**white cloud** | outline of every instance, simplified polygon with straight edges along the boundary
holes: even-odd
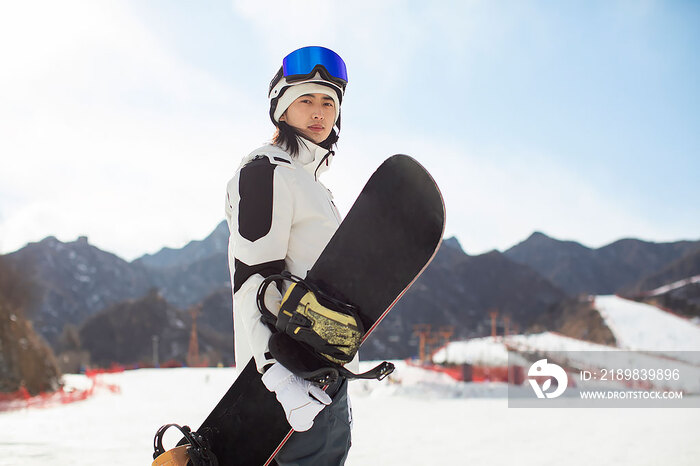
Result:
[[[0,175],[0,252],[7,252],[52,234],[65,241],[86,234],[94,244],[130,259],[166,246],[179,247],[192,239],[205,237],[222,217],[223,189],[241,157],[269,137],[272,128],[267,118],[265,96],[242,93],[235,85],[185,61],[131,11],[125,2],[25,1],[0,5],[0,149],[3,165]],[[240,43],[222,45],[221,54],[254,56],[259,67],[249,71],[262,90],[284,55],[296,47],[316,43],[338,50],[349,64],[350,80],[339,153],[326,179],[345,212],[374,168],[388,155],[402,151],[415,156],[430,169],[442,188],[448,207],[448,234],[456,234],[470,253],[509,247],[537,229],[556,237],[582,240],[593,247],[626,235],[657,238],[666,231],[643,213],[630,211],[620,200],[603,196],[595,180],[582,178],[554,160],[563,160],[510,141],[508,147],[468,147],[441,140],[430,134],[409,134],[395,122],[420,119],[420,109],[402,113],[413,91],[444,92],[447,100],[460,90],[439,77],[446,58],[454,81],[468,83],[478,57],[503,52],[503,42],[511,40],[517,14],[525,10],[531,22],[539,19],[529,6],[517,6],[495,19],[491,2],[440,3],[307,1],[303,2],[233,1],[230,12],[248,21],[253,37],[240,37]],[[423,88],[406,87],[412,73],[438,72],[438,80],[428,80]],[[663,235],[670,241],[682,233]]]
[[[248,117],[254,106],[245,95],[177,58],[119,2],[47,2],[4,5],[0,21],[0,59],[6,72],[0,74],[0,152],[7,161],[0,174],[0,251],[7,252],[52,234],[66,241],[86,233],[96,245],[130,258],[166,245],[180,246],[192,238],[204,237],[223,216],[223,189],[243,153],[251,149],[245,141],[268,138],[268,124]]]
[[[406,153],[413,156],[429,170],[442,190],[447,212],[446,236],[456,235],[469,254],[478,254],[494,249],[504,250],[523,240],[537,229],[557,238],[580,240],[586,237],[586,245],[598,247],[621,237],[647,235],[653,237],[658,234],[658,226],[648,219],[631,214],[614,199],[603,197],[596,188],[593,180],[583,180],[569,170],[553,163],[553,158],[519,149],[515,158],[512,151],[505,147],[479,148],[455,145],[445,142],[390,133],[368,133],[364,131],[361,138],[354,134],[345,134],[333,167],[324,180],[333,191],[341,212],[347,212],[362,186],[382,160],[395,153]]]

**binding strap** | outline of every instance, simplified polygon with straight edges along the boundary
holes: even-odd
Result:
[[[349,380],[356,379],[371,379],[382,380],[393,372],[395,368],[394,364],[390,362],[384,361],[368,371],[358,374],[356,374],[341,366],[335,367],[322,368],[304,375],[305,379],[317,385],[322,386],[329,385],[335,383],[340,376]]]
[[[256,299],[261,315],[261,320],[268,325],[274,334],[270,342],[270,347],[273,357],[299,376],[320,385],[332,383],[340,377],[351,379],[376,379],[381,380],[394,371],[394,365],[388,362],[382,362],[371,370],[357,374],[346,369],[343,365],[353,360],[365,334],[358,308],[323,291],[315,284],[292,274],[286,270],[279,274],[271,275],[265,278],[258,289]],[[279,282],[284,280],[293,282],[286,292],[277,316],[266,307],[264,300],[268,286],[273,282]],[[299,359],[303,359],[305,355],[292,350],[290,346],[299,345],[309,350],[320,363],[300,364]],[[288,335],[295,342],[289,342],[278,334]],[[276,344],[287,341],[281,346]]]
[[[182,445],[186,448],[187,466],[218,466],[218,461],[215,455],[211,451],[209,444],[206,438],[196,432],[191,431],[189,426],[182,426],[173,423],[161,426],[154,437],[154,465],[160,464],[157,459],[166,452],[162,442],[163,436],[169,427],[175,427],[182,433],[188,445]],[[168,451],[169,452],[182,448],[182,446]]]
[[[264,279],[259,288],[256,299],[263,321],[275,331],[285,333],[295,340],[308,346],[320,356],[333,363],[344,364],[352,361],[361,343],[364,331],[358,308],[324,292],[311,282],[302,279],[288,272],[272,275]],[[284,295],[276,318],[266,306],[264,300],[269,284],[278,280],[287,280],[293,282]]]
[[[357,314],[358,309],[354,306],[337,299],[323,292],[316,286],[310,282],[303,279],[287,271],[284,271],[279,274],[271,275],[265,278],[258,289],[256,297],[257,304],[262,316],[262,320],[273,327],[275,327],[277,322],[277,318],[266,306],[264,300],[265,294],[268,287],[273,281],[280,282],[284,280],[302,284],[304,288],[314,293],[314,295],[327,302],[332,306],[340,311],[353,316]]]

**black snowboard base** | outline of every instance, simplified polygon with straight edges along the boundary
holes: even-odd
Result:
[[[273,392],[268,391],[263,382],[253,359],[251,359],[219,402],[197,431],[208,439],[212,450],[219,462],[219,466],[236,465],[264,465],[276,455],[281,441],[291,430],[283,409]],[[247,434],[251,436],[244,441],[236,440]]]
[[[441,242],[444,231],[445,214],[442,197],[433,179],[418,162],[406,155],[395,155],[386,160],[370,178],[340,226],[305,278],[329,294],[336,292],[359,308],[359,315],[366,330],[364,341],[432,260]],[[221,466],[245,465],[257,466],[270,464],[293,432],[286,420],[283,409],[272,392],[265,388],[252,359],[197,431],[206,437]],[[300,364],[309,363],[308,370],[318,370],[310,362],[302,360]]]

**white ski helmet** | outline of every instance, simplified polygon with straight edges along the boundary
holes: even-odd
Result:
[[[277,126],[280,118],[292,102],[302,95],[312,93],[320,93],[328,95],[334,100],[336,112],[334,124],[338,122],[340,115],[340,107],[347,83],[347,73],[345,63],[338,54],[327,48],[316,46],[308,46],[293,51],[284,58],[282,66],[271,81],[269,89],[270,107],[270,116],[273,123]]]

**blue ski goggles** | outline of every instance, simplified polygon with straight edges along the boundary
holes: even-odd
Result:
[[[296,50],[287,55],[283,60],[282,71],[281,75],[276,76],[278,82],[283,76],[288,83],[300,81],[311,78],[318,72],[323,78],[337,85],[344,91],[348,81],[346,67],[345,63],[339,55],[333,51],[327,48],[316,46],[308,46]],[[272,82],[271,89],[276,84]]]

